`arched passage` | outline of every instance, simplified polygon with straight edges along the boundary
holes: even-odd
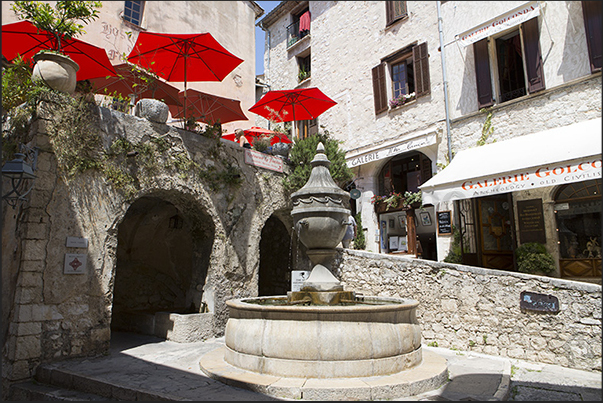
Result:
[[[201,297],[207,274],[213,239],[213,224],[207,214],[194,207],[190,201],[186,203],[180,198],[174,197],[174,204],[163,197],[144,196],[131,205],[118,228],[117,260],[114,284],[112,319],[111,326],[112,330],[131,331],[154,335],[155,312],[167,312],[184,314],[203,312]]]
[[[262,230],[260,244],[260,256],[258,290],[258,296],[285,295],[290,289],[290,258],[291,238],[283,222],[273,214],[266,222]]]

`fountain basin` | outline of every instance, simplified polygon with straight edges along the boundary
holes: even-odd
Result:
[[[257,373],[289,377],[333,378],[366,377],[392,374],[407,370],[420,364],[422,360],[421,331],[416,318],[417,301],[409,299],[357,296],[354,303],[324,306],[288,306],[286,296],[241,299],[226,301],[231,313],[225,329],[225,346],[224,361],[232,366]]]

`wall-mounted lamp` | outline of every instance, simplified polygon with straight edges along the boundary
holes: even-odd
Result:
[[[15,154],[15,159],[6,163],[2,168],[2,177],[10,179],[11,190],[1,197],[6,203],[14,208],[19,201],[25,201],[27,196],[33,188],[35,176],[34,171],[36,167],[38,152],[37,148],[30,148],[20,144],[20,152]],[[27,163],[30,161],[31,165]]]

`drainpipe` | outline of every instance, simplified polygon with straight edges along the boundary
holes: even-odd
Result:
[[[443,37],[442,24],[442,20],[440,10],[441,1],[436,1],[437,10],[438,24],[440,47],[442,69],[443,81],[444,92],[445,108],[445,116],[447,137],[448,157],[448,161],[449,163],[452,159],[451,138],[450,125],[448,94],[447,88],[446,69]]]
[[[264,50],[266,51],[267,50],[267,67],[266,65],[265,67],[265,71],[264,73],[265,79],[266,83],[268,81],[266,78],[268,77],[266,74],[266,70],[270,71],[269,70],[270,64],[270,31],[266,29],[261,22],[257,25],[266,33],[267,37],[267,49]],[[263,87],[268,88],[269,92],[271,90],[271,86],[268,83],[264,84],[258,84]],[[270,120],[268,120],[268,130],[270,130]]]

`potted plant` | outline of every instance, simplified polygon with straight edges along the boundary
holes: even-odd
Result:
[[[79,67],[71,58],[62,52],[62,41],[69,39],[84,32],[84,25],[78,22],[86,24],[99,17],[98,10],[103,4],[99,1],[57,1],[53,9],[50,4],[34,1],[14,1],[12,9],[20,20],[28,20],[36,27],[49,33],[54,39],[50,48],[39,52],[32,57],[35,63],[32,75],[32,81],[42,81],[52,88],[62,92],[73,93],[76,86],[76,73]]]
[[[524,243],[515,250],[518,271],[523,273],[548,275],[554,272],[556,268],[555,261],[552,255],[548,252],[543,244],[533,242],[531,243]]]

